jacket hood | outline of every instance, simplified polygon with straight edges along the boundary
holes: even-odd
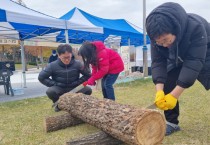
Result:
[[[96,41],[91,43],[94,44],[96,46],[96,50],[99,51],[100,51],[106,48],[103,42],[99,41]]]
[[[155,14],[162,14],[168,17],[173,22],[177,29],[176,32],[177,30],[177,42],[179,42],[183,35],[185,31],[187,24],[188,15],[187,14],[183,7],[177,3],[170,2],[166,2],[168,3],[165,3],[161,5],[156,8],[148,15],[147,19],[147,21],[149,17],[155,17]]]

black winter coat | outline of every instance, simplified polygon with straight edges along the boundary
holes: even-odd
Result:
[[[50,63],[58,59],[58,55],[56,54],[55,56],[51,55],[49,59],[48,63]]]
[[[47,65],[47,66],[45,69],[41,71],[38,77],[39,81],[43,84],[48,87],[54,86],[58,86],[62,88],[72,88],[72,89],[86,81],[91,76],[90,71],[84,70],[83,69],[81,62],[78,61],[73,59],[71,60],[69,65],[65,65],[59,58],[57,60]],[[80,75],[81,74],[84,76],[80,77]]]
[[[165,3],[161,5],[152,11],[147,18],[146,26],[149,23],[148,18],[156,13],[160,13],[165,15],[169,17],[173,22],[175,24],[177,33],[175,42],[174,42],[172,47],[168,49],[161,46],[157,46],[152,40],[151,44],[152,72],[153,81],[155,84],[160,83],[165,83],[167,78],[167,72],[177,67],[181,67],[181,71],[176,84],[184,88],[191,87],[197,78],[207,90],[210,89],[210,24],[203,18],[199,16],[194,14],[190,14],[186,13],[184,9],[180,5],[175,3],[169,2],[170,3]]]

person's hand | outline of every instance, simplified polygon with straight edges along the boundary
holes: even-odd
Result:
[[[167,94],[164,98],[166,105],[166,106],[168,109],[172,109],[176,106],[177,102],[177,100],[173,95],[169,94]]]
[[[88,78],[87,84],[91,86],[97,85],[96,84],[95,80],[94,80],[90,78],[89,80]]]
[[[168,108],[165,100],[163,100],[165,99],[161,100],[157,102],[156,101],[156,105],[159,109],[164,110],[168,110]]]
[[[165,93],[161,90],[159,91],[157,91],[155,99],[155,103],[158,108],[162,110],[168,110],[168,107],[166,106],[166,102],[164,98],[165,98]]]
[[[84,84],[83,85],[84,87],[88,85],[88,82],[86,81],[82,83]]]
[[[164,94],[163,90],[158,91],[156,92],[155,103],[161,101],[159,100],[163,100],[165,96],[165,92]]]

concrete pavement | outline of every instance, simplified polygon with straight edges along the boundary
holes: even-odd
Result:
[[[38,80],[38,75],[41,70],[42,69],[38,69],[34,68],[35,69],[29,69],[26,73],[26,88],[23,88],[23,87],[23,84],[22,75],[21,71],[15,71],[13,75],[11,77],[11,81],[12,87],[13,89],[18,88],[22,88],[24,89],[24,94],[22,95],[16,95],[12,96],[10,95],[6,95],[4,92],[4,88],[1,84],[0,89],[0,102],[6,102],[11,101],[20,100],[28,98],[32,98],[41,96],[45,96],[46,95],[45,93],[47,89],[47,87],[41,84]]]
[[[41,69],[33,68],[34,69],[29,69],[26,73],[26,88],[24,88],[23,87],[23,82],[21,70],[13,72],[14,73],[11,77],[12,88],[14,89],[17,88],[23,88],[23,89],[24,90],[24,94],[20,95],[15,95],[13,96],[9,95],[5,95],[3,86],[0,86],[0,103],[2,102],[6,102],[11,101],[20,100],[28,98],[33,98],[43,96],[47,95],[46,94],[47,87],[41,84],[38,80],[38,76]],[[134,80],[143,78],[142,75],[142,73],[138,72],[133,72],[135,73],[131,73],[129,76],[125,77],[119,77],[116,82],[117,83],[121,83],[134,81]],[[94,90],[95,89],[100,89],[100,83],[96,83],[99,84],[91,88]]]

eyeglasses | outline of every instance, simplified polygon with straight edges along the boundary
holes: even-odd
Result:
[[[72,58],[69,56],[65,57],[60,57],[60,59],[65,60],[70,60]]]
[[[172,43],[172,39],[166,39],[168,38],[164,39],[160,42],[161,41],[156,41],[155,43],[159,46],[164,46]]]
[[[156,38],[155,44],[159,46],[169,47],[167,46],[169,46],[174,42],[175,38],[173,35],[169,34],[167,34],[160,36],[157,40]]]

